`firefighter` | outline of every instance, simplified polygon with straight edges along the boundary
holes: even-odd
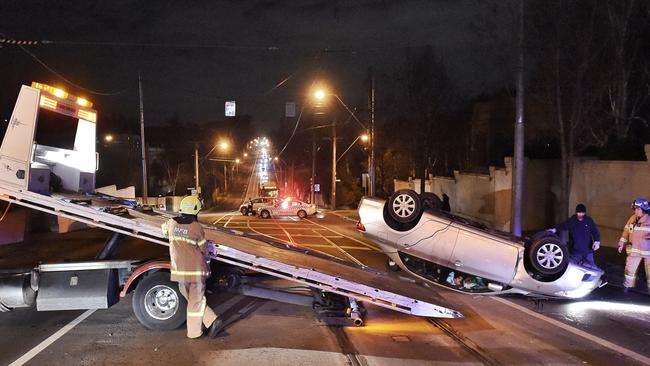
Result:
[[[182,199],[180,207],[181,215],[171,219],[162,225],[163,234],[169,237],[171,264],[171,281],[177,282],[181,294],[187,301],[187,338],[199,338],[203,333],[203,325],[208,329],[208,335],[214,339],[223,326],[223,322],[217,316],[211,308],[207,305],[205,296],[206,280],[210,275],[208,247],[204,232],[197,219],[198,214],[202,206],[197,196],[189,196]]]
[[[632,207],[634,214],[630,217],[625,226],[621,237],[618,244],[618,250],[620,254],[625,247],[627,255],[624,274],[625,278],[624,285],[624,291],[628,292],[629,288],[635,287],[636,277],[636,273],[641,261],[644,261],[647,284],[650,291],[650,217],[648,214],[650,211],[650,205],[646,199],[642,198],[637,198],[632,203]]]

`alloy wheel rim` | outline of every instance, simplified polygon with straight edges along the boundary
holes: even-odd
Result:
[[[539,264],[546,269],[554,269],[559,267],[562,262],[564,258],[564,254],[560,246],[554,243],[546,243],[541,246],[537,251],[536,256]]]
[[[397,196],[393,202],[393,210],[399,217],[404,218],[411,216],[415,210],[416,204],[414,198],[406,194],[402,194]]]

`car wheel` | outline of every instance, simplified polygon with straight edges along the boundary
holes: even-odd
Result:
[[[390,258],[387,258],[386,264],[386,268],[391,272],[397,272],[401,270],[401,269],[397,264],[397,263]]]
[[[563,271],[566,267],[569,261],[569,255],[567,247],[555,236],[542,236],[533,241],[527,249],[527,257],[529,262],[533,268],[538,274],[547,276],[551,275],[555,275]]]
[[[302,210],[299,210],[297,214],[299,218],[303,219],[307,217],[307,215],[306,211]]]
[[[409,223],[419,218],[422,210],[422,204],[420,198],[415,191],[404,189],[396,192],[389,198],[389,214],[394,220],[400,223]]]
[[[132,306],[135,316],[144,327],[153,330],[170,330],[177,329],[186,322],[186,316],[187,302],[180,292],[177,283],[170,281],[170,276],[169,272],[157,272],[147,276],[140,281],[135,289],[132,301]]]
[[[242,207],[240,211],[243,216],[247,216],[248,214],[248,210],[245,206],[243,209]]]
[[[261,218],[267,219],[271,216],[269,211],[267,210],[262,210],[260,214]]]
[[[436,194],[429,192],[425,192],[420,194],[420,196],[424,210],[431,210],[436,212],[441,211],[442,207],[442,201]]]

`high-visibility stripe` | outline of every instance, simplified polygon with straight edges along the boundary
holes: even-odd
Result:
[[[204,239],[199,241],[198,241],[197,245],[199,245],[199,246],[204,244],[208,241]]]
[[[200,310],[197,312],[192,312],[188,311],[187,314],[188,317],[203,317],[205,310],[206,305],[206,301],[205,297],[203,297],[201,303]]]
[[[633,231],[646,232],[650,232],[650,226],[635,226],[633,229]]]
[[[191,239],[180,236],[172,236],[171,239],[174,240],[178,241],[185,242],[192,245],[196,245],[199,243],[195,240]]]
[[[634,248],[629,247],[627,248],[626,249],[626,253],[629,254],[633,253],[637,253],[643,256],[650,256],[650,250],[646,251],[647,250],[642,250]]]
[[[629,275],[625,274],[624,276],[631,279],[635,279],[637,277],[634,275]]]

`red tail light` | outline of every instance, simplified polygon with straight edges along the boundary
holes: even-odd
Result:
[[[360,222],[357,222],[356,226],[357,230],[364,232],[366,231],[366,229],[364,225]]]

